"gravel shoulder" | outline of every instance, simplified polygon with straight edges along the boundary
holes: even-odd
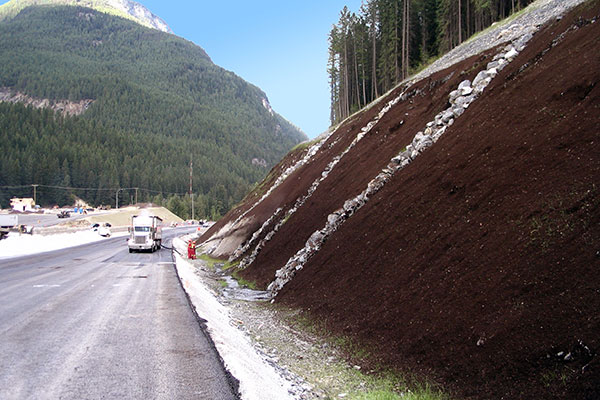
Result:
[[[243,300],[238,297],[248,297],[249,289],[232,287],[225,282],[231,279],[220,270],[221,264],[214,264],[201,259],[192,260],[179,258],[178,269],[182,268],[180,264],[184,262],[192,268],[195,281],[207,290],[218,303],[226,309],[229,325],[240,331],[262,360],[271,367],[287,385],[289,399],[300,400],[338,398],[351,398],[360,393],[380,389],[383,384],[378,378],[371,377],[358,365],[348,363],[343,348],[347,343],[343,338],[331,338],[312,322],[302,317],[300,311],[267,301]],[[203,315],[198,311],[201,318],[206,319],[211,334],[211,316]],[[178,252],[183,253],[185,238],[177,246]],[[186,278],[181,278],[185,289],[190,294],[190,284],[185,282]],[[254,399],[252,394],[246,395],[242,394],[241,399]],[[223,338],[213,337],[214,342],[220,342]],[[240,382],[240,387],[245,383],[231,371]],[[198,305],[191,294],[190,296],[197,309]],[[227,364],[227,355],[221,354]]]

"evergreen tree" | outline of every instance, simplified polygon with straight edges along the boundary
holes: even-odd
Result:
[[[351,13],[346,6],[341,12],[339,21],[332,28],[329,35],[329,55],[327,68],[331,92],[331,118],[332,126],[394,87],[401,81],[410,75],[412,69],[460,44],[468,36],[487,27],[496,21],[529,4],[532,0],[365,0],[361,6],[358,15]]]

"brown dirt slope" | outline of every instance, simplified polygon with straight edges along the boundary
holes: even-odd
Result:
[[[252,207],[255,203],[259,201],[263,196],[275,183],[277,179],[286,169],[294,164],[304,156],[308,148],[301,144],[295,148],[283,159],[276,165],[271,170],[265,179],[244,198],[241,203],[232,209],[222,218],[218,221],[198,239],[198,243],[202,243],[217,234],[226,224],[234,221]],[[246,230],[249,236],[257,229],[258,229],[264,220],[268,219],[269,215],[265,211],[264,215],[259,215],[258,218],[254,218],[251,224],[242,228]],[[271,214],[276,208],[268,208]],[[256,217],[255,212],[250,214]]]
[[[344,201],[357,195],[365,188],[370,180],[375,176],[389,163],[390,159],[410,143],[415,133],[445,107],[449,92],[458,86],[462,80],[474,78],[478,71],[490,61],[493,53],[489,52],[476,57],[472,57],[447,70],[441,71],[417,83],[405,90],[411,96],[408,100],[401,102],[383,117],[373,129],[344,156],[310,198],[283,226],[264,249],[260,252],[254,263],[241,273],[245,278],[255,281],[259,286],[266,287],[274,278],[276,270],[284,266],[288,259],[302,248],[312,233],[322,228],[329,215],[344,205]],[[314,178],[319,176],[328,162],[347,148],[363,126],[367,125],[387,102],[400,94],[404,88],[398,88],[376,107],[361,114],[357,118],[344,126],[331,138],[330,143],[339,140],[337,148],[327,154],[320,154],[321,162],[313,162],[297,173],[302,176],[312,177],[298,186],[299,179],[290,179],[289,186],[294,185],[294,191],[286,187],[281,187],[286,193],[303,194]]]
[[[279,294],[276,300],[304,309],[325,322],[336,335],[349,335],[371,351],[370,365],[418,372],[439,382],[462,398],[537,398],[600,399],[600,237],[600,2],[592,1],[541,30],[519,56],[495,78],[482,95],[434,146],[397,174],[375,197],[347,221]],[[367,141],[363,150],[377,153],[351,158],[354,168],[346,166],[332,182],[348,181],[343,175],[358,175],[386,151]],[[398,108],[384,125],[391,127],[398,124],[406,110]],[[322,194],[307,207],[322,219]],[[303,228],[293,227],[283,236],[305,235]],[[337,196],[339,185],[328,185],[330,196]],[[307,213],[294,222],[313,224]],[[425,123],[429,114],[425,107],[419,110]],[[261,265],[271,268],[265,252]],[[271,255],[284,248],[272,248]]]

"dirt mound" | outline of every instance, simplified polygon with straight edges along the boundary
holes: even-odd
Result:
[[[434,145],[393,176],[389,182],[337,230],[282,289],[275,300],[294,306],[323,321],[335,335],[351,337],[371,354],[363,362],[374,368],[388,368],[424,375],[464,398],[600,398],[600,335],[600,187],[600,57],[600,2],[591,1],[539,31],[515,60],[499,72],[479,98],[471,104]],[[440,111],[448,107],[449,94],[464,80],[472,80],[493,58],[498,49],[491,49],[407,87],[399,87],[378,103],[348,120],[323,142],[317,153],[276,186],[277,176],[304,156],[299,150],[276,167],[264,185],[202,238],[239,234],[243,259],[252,253],[253,260],[240,274],[264,287],[346,201],[357,195]],[[402,92],[407,96],[382,115],[382,109]],[[381,114],[370,130],[364,129]],[[246,222],[235,225],[243,215]]]

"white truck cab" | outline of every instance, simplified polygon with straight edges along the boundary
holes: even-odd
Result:
[[[162,236],[162,220],[159,216],[142,215],[132,216],[131,224],[129,228],[129,233],[130,235],[128,241],[129,252],[144,250],[149,250],[152,252],[161,248]]]

